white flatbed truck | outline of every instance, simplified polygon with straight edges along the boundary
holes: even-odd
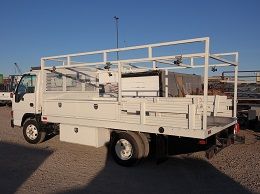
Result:
[[[0,104],[3,105],[10,104],[12,100],[11,96],[11,92],[0,92]]]
[[[0,104],[3,105],[7,105],[11,106],[12,102],[12,96],[17,84],[19,81],[21,77],[20,75],[9,75],[10,83],[9,83],[5,85],[4,84],[2,88],[1,86],[0,93]]]
[[[47,134],[55,131],[59,131],[61,141],[82,144],[97,147],[103,146],[110,141],[110,150],[113,157],[118,164],[125,166],[131,166],[136,164],[143,158],[147,157],[155,144],[158,156],[168,154],[169,143],[168,138],[175,138],[189,140],[206,146],[210,158],[218,148],[216,141],[222,141],[223,145],[230,143],[233,136],[237,129],[236,109],[237,77],[235,72],[234,93],[234,100],[229,99],[225,96],[208,96],[208,67],[233,67],[236,73],[238,69],[238,53],[209,54],[209,37],[161,43],[106,50],[41,58],[41,66],[38,70],[34,70],[23,76],[14,94],[11,125],[22,127],[25,140],[34,144],[42,142]],[[169,90],[170,80],[167,75],[174,70],[196,69],[200,67],[203,71],[203,90],[201,95],[187,95],[183,97],[171,96]],[[166,54],[162,52],[156,53],[156,49],[183,46],[191,46],[199,42],[203,47],[201,52],[197,52],[185,54]],[[142,77],[142,73],[157,72],[165,73],[163,88],[160,84],[159,77],[155,75]],[[113,58],[118,51],[120,54],[129,53],[119,60]],[[130,52],[134,52],[134,57],[130,57]],[[210,58],[215,64],[209,64]],[[141,50],[141,55],[135,54]],[[127,73],[133,76],[126,77]],[[230,55],[234,60],[230,61]]]

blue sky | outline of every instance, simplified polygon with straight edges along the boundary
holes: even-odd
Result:
[[[238,1],[232,0],[228,1],[220,0],[211,1],[201,0],[192,1],[184,0],[177,1],[171,0],[130,0],[126,1],[122,0],[94,0],[0,0],[0,72],[6,75],[15,73],[14,62],[18,63],[23,71],[28,71],[30,67],[39,65],[40,57],[112,48],[116,48],[115,39],[115,24],[113,18],[115,15],[119,17],[119,43],[120,47],[160,42],[208,36],[211,38],[211,52],[221,52],[240,51],[240,70],[260,69],[260,64],[259,60],[260,52],[260,1],[256,0]]]

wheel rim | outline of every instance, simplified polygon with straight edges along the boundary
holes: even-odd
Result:
[[[127,160],[131,158],[133,154],[133,149],[131,143],[125,139],[121,139],[119,140],[118,140],[115,146],[116,155],[122,160]]]
[[[29,125],[28,125],[26,129],[26,133],[27,137],[31,140],[35,140],[36,139],[38,135],[38,131],[36,126],[31,124]]]

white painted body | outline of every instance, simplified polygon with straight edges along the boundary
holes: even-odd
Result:
[[[10,92],[0,92],[0,101],[11,101],[12,100],[10,96]]]
[[[22,117],[27,113],[41,114],[42,121],[47,122],[60,124],[60,139],[64,141],[83,144],[98,147],[104,145],[109,139],[109,130],[126,130],[157,134],[162,127],[164,130],[162,134],[167,135],[205,139],[214,134],[235,124],[236,122],[236,94],[233,102],[225,96],[208,96],[207,92],[207,88],[204,87],[204,94],[200,96],[187,95],[186,97],[168,97],[168,93],[163,97],[158,97],[159,85],[158,77],[145,77],[122,78],[122,73],[128,72],[142,72],[149,71],[148,67],[131,68],[128,64],[142,62],[152,62],[151,70],[158,70],[169,71],[173,69],[198,68],[205,68],[204,75],[204,86],[207,87],[209,66],[233,66],[237,67],[238,61],[231,62],[219,57],[229,55],[239,55],[236,53],[220,54],[212,55],[212,58],[223,63],[217,64],[209,64],[209,38],[196,39],[163,43],[133,47],[67,55],[41,58],[41,70],[36,72],[30,72],[37,75],[35,89],[35,94],[24,94],[24,100],[17,103],[13,102],[14,120],[14,125],[21,126]],[[173,65],[172,60],[177,56],[167,56],[153,57],[152,49],[155,47],[192,43],[194,42],[201,42],[205,43],[205,52],[182,55],[182,57],[190,59],[191,64],[178,64]],[[108,70],[97,68],[98,66],[107,64],[109,52],[128,51],[144,48],[148,48],[148,57],[143,58],[115,61],[110,62],[116,66]],[[103,60],[98,62],[76,62],[72,61],[72,57],[93,55],[95,54],[103,54]],[[116,83],[116,87],[112,87],[113,94],[101,94],[99,89],[100,85],[111,84],[111,82]],[[205,58],[205,64],[196,65],[193,60],[195,58]],[[227,118],[226,122],[220,123],[206,121],[208,120],[216,120],[211,118]],[[161,63],[172,64],[170,67],[157,68],[154,63]],[[63,63],[54,67],[46,64],[49,60]],[[32,108],[27,106],[31,103],[35,104]],[[166,75],[165,82],[167,87],[168,79]],[[106,76],[110,71],[113,76]],[[236,82],[235,80],[235,94],[236,92]],[[234,111],[230,110],[233,105]]]

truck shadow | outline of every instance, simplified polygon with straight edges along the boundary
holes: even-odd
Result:
[[[9,194],[10,193],[15,193],[18,188],[30,177],[33,172],[37,170],[40,165],[53,153],[49,150],[42,150],[30,148],[23,146],[15,144],[4,142],[0,142],[0,189],[1,193]]]
[[[172,193],[217,193],[215,194],[224,193],[252,193],[238,183],[233,180],[229,177],[221,172],[209,163],[201,159],[197,158],[174,156],[157,166],[155,161],[151,158],[138,166],[127,168],[119,166],[108,156],[105,166],[95,178],[88,184],[84,187],[78,188],[74,188],[70,190],[59,192],[68,194],[73,193],[129,193],[143,193],[156,194],[161,193],[165,194]]]

